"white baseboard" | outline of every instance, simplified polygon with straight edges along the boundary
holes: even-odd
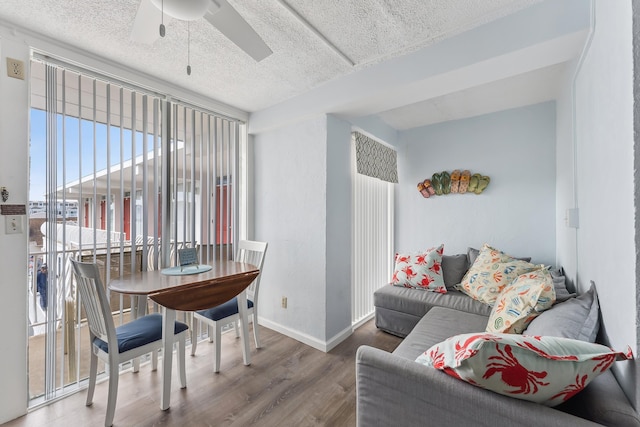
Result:
[[[327,343],[325,352],[329,352],[343,341],[349,337],[353,332],[353,328],[350,326],[332,337]]]
[[[320,340],[307,334],[292,329],[259,316],[258,321],[259,325],[266,327],[301,342],[325,353],[330,351],[339,344],[351,335],[354,329],[350,326],[339,333],[326,342]]]
[[[357,322],[353,325],[352,326],[352,330],[354,330],[354,331],[367,322],[373,318],[374,318],[375,314],[375,312],[372,312],[372,313],[363,318]]]

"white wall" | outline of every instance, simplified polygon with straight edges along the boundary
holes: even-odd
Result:
[[[261,278],[260,303],[260,322],[313,345],[318,346],[325,342],[326,306],[325,292],[326,274],[327,132],[325,115],[254,136],[254,175],[255,239],[269,242],[269,248]],[[288,309],[281,308],[281,299],[284,295],[288,300]]]
[[[27,234],[4,235],[5,225],[5,217],[1,216],[0,223],[0,262],[2,296],[0,300],[0,324],[5,325],[3,329],[3,338],[0,342],[0,353],[2,361],[0,365],[0,424],[24,414],[27,406],[27,287],[26,273],[27,269]],[[6,33],[0,29],[0,92],[3,102],[0,102],[0,147],[2,151],[0,158],[0,186],[6,187],[10,194],[7,204],[27,204],[28,162],[28,77],[24,80],[9,78],[6,74],[6,58],[10,57],[24,61],[28,66],[29,52],[21,43],[11,41]],[[22,224],[27,227],[25,216]]]
[[[465,253],[469,246],[479,248],[484,242],[515,256],[530,256],[535,263],[555,264],[555,105],[551,102],[467,119],[442,123],[400,133],[399,182],[396,203],[396,251],[411,251],[444,243],[447,254]],[[454,194],[422,198],[415,185],[436,172],[467,169],[491,177],[491,183],[481,195],[469,194]]]
[[[326,339],[331,341],[329,348],[351,334],[351,240],[352,236],[351,219],[351,145],[351,124],[332,116],[327,116],[327,189],[326,276],[326,309],[327,313],[326,334]]]
[[[597,0],[595,4],[595,30],[592,43],[576,81],[577,180],[578,184],[577,199],[580,212],[580,226],[577,237],[577,283],[581,290],[587,289],[590,281],[594,281],[597,287],[606,335],[614,348],[623,349],[630,345],[637,356],[636,313],[636,240],[634,199],[633,66],[632,9],[631,2]],[[635,391],[633,363],[618,363],[615,370],[628,396],[638,399]]]

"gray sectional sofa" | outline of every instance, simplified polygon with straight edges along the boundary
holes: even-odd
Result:
[[[552,408],[540,404],[504,396],[463,382],[435,369],[416,363],[415,359],[427,349],[451,336],[465,333],[485,331],[491,307],[472,299],[455,288],[470,265],[469,253],[443,257],[442,266],[447,293],[441,294],[394,286],[385,286],[374,293],[376,327],[385,331],[405,338],[392,354],[366,345],[359,348],[356,359],[357,381],[357,423],[359,427],[392,425],[399,426],[574,426],[604,425],[613,426],[640,426],[640,418],[621,389],[610,370],[599,376],[582,391],[561,405]],[[554,279],[559,302],[580,305],[580,300],[566,290],[563,277]],[[595,308],[597,320],[597,299]],[[548,336],[556,333],[550,330]]]

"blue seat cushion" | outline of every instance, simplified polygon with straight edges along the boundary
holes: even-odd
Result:
[[[162,327],[163,319],[161,314],[155,313],[141,317],[116,328],[116,332],[119,354],[127,351],[162,339]],[[175,335],[188,329],[188,325],[176,320],[174,330]],[[108,344],[99,338],[95,338],[93,343],[108,354]]]
[[[196,312],[201,315],[214,321],[218,321],[220,320],[238,313],[238,305],[237,298],[234,298],[218,306],[209,309],[203,310]],[[252,301],[247,299],[247,304],[248,308],[252,308],[254,305]]]

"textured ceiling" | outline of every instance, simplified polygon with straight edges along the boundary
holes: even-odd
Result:
[[[190,22],[192,76],[186,75],[187,55],[187,23],[174,19],[166,19],[167,36],[148,45],[130,41],[130,33],[138,7],[138,0],[1,0],[0,5],[0,22],[37,33],[204,95],[249,112],[258,111],[304,93],[322,84],[390,59],[409,53],[532,5],[539,0],[287,0],[288,5],[320,32],[352,61],[354,66],[332,50],[277,0],[228,0],[270,47],[274,54],[257,63],[203,19]]]

